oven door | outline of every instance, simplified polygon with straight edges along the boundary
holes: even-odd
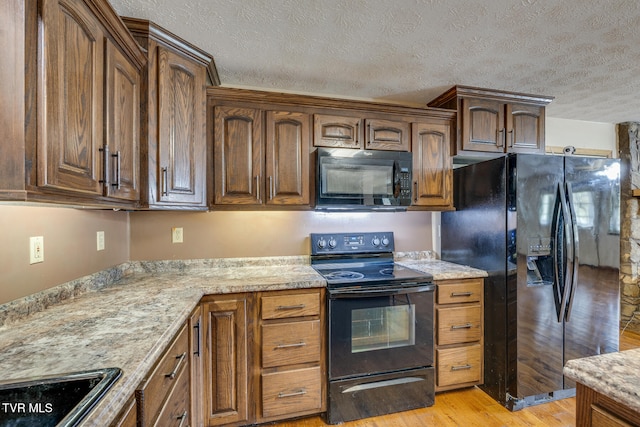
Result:
[[[331,380],[432,366],[434,357],[433,342],[434,295],[435,285],[431,283],[423,284],[412,283],[392,286],[360,287],[352,287],[329,290],[329,376]]]

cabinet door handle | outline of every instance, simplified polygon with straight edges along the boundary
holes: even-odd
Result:
[[[473,295],[473,292],[451,292],[450,295],[452,297],[469,297]]]
[[[105,186],[109,186],[109,149],[108,145],[105,145],[101,148],[99,148],[99,151],[103,153],[102,161],[103,167],[103,178],[99,180],[99,183],[103,184]]]
[[[286,393],[280,392],[277,397],[280,398],[294,397],[303,395],[307,394],[307,391],[305,389],[301,389],[301,390],[294,392],[290,393]]]
[[[275,347],[277,349],[285,349],[290,348],[303,347],[307,345],[306,342],[299,342],[301,343],[285,344],[280,344]]]
[[[505,130],[503,127],[502,129],[498,131],[497,137],[496,146],[501,148],[504,147],[505,131]]]
[[[307,306],[304,304],[298,304],[300,305],[282,306],[278,306],[277,305],[276,310],[288,310],[303,309]]]
[[[468,324],[460,325],[453,325],[451,326],[451,330],[469,329],[470,329],[474,326],[470,323],[466,323]]]
[[[119,190],[121,186],[121,153],[119,149],[116,153],[112,154],[111,157],[115,159],[115,182],[110,184],[114,187]]]
[[[258,176],[255,176],[256,186],[256,197],[259,202],[260,198],[260,175],[256,175]]]
[[[168,169],[167,167],[163,167],[162,169],[161,167],[161,195],[164,196],[168,194]]]
[[[173,370],[169,373],[164,376],[171,379],[174,379],[182,363],[186,358],[186,352],[183,352],[180,356],[176,356],[177,361],[175,366]]]
[[[514,133],[513,129],[512,129],[508,131],[509,135],[509,147],[513,147],[514,145]]]
[[[269,199],[272,200],[274,196],[273,178],[272,176],[269,176]]]
[[[177,417],[177,420],[180,420],[178,427],[182,427],[187,419],[188,419],[188,412],[185,410],[181,415]]]
[[[418,200],[418,185],[417,181],[414,181],[414,202],[417,202]]]
[[[468,364],[464,365],[457,365],[451,366],[451,369],[449,370],[453,371],[468,370],[472,368],[472,366]]]
[[[196,339],[197,345],[197,350],[192,354],[199,357],[200,356],[201,346],[201,342],[200,325],[200,321],[198,321],[193,327],[194,330],[197,330],[197,341]]]

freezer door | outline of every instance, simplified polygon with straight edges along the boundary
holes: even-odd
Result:
[[[565,157],[565,180],[571,192],[570,203],[575,216],[577,237],[576,259],[577,275],[568,294],[567,307],[565,314],[565,347],[564,362],[572,359],[617,351],[619,343],[619,318],[620,314],[619,277],[620,197],[619,174],[619,160],[582,157]],[[575,383],[567,380],[564,388],[575,388]]]
[[[563,389],[563,321],[558,315],[558,288],[556,278],[554,247],[557,237],[553,230],[557,228],[558,212],[558,189],[563,183],[563,156],[519,155],[510,158],[509,170],[512,205],[508,213],[509,227],[516,230],[517,288],[515,297],[517,333],[510,341],[510,370],[515,373],[515,381],[510,383],[509,394],[519,399],[535,397]]]

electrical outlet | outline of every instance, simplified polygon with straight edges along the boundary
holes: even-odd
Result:
[[[44,245],[43,236],[36,236],[34,237],[30,237],[30,264],[41,263],[44,261]]]
[[[105,249],[105,240],[104,231],[97,231],[96,235],[97,251],[101,251]]]
[[[183,243],[183,228],[181,227],[173,227],[172,230],[172,243]]]

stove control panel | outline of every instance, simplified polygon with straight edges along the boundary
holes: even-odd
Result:
[[[394,251],[394,241],[393,232],[365,232],[361,233],[313,233],[310,235],[311,245],[311,255],[334,254],[338,255],[350,253],[385,253]]]

